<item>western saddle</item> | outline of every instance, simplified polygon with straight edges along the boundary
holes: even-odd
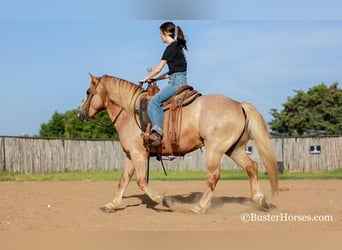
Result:
[[[188,85],[184,85],[178,89],[175,95],[164,101],[162,105],[164,112],[169,111],[169,115],[164,118],[168,119],[167,121],[167,126],[163,128],[163,137],[161,146],[169,144],[170,155],[173,155],[173,151],[177,152],[178,146],[179,144],[182,114],[182,108],[187,105],[193,102],[197,97],[202,95],[198,91],[194,90],[192,86]],[[151,123],[149,119],[147,111],[148,109],[148,104],[150,100],[155,94],[159,92],[159,89],[155,81],[148,84],[147,90],[143,92],[143,93],[136,104],[135,113],[138,115],[142,132],[142,136],[146,145],[148,145],[148,139],[151,127]]]

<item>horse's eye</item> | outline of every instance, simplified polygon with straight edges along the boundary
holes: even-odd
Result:
[[[87,96],[90,94],[90,90],[89,88],[86,92]]]

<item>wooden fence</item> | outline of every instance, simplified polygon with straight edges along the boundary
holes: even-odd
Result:
[[[122,151],[120,143],[116,141],[92,140],[46,139],[17,137],[0,137],[0,172],[41,173],[72,171],[121,171],[123,163],[125,157]],[[342,137],[316,137],[312,138],[271,138],[273,149],[279,163],[284,166],[285,171],[302,171],[329,170],[338,168],[342,168]],[[168,170],[205,170],[205,148],[203,148],[171,161],[164,161],[165,165]],[[254,140],[250,140],[247,149],[252,159],[258,162],[261,171],[265,170],[253,141]],[[221,162],[221,169],[240,169],[230,158],[224,156]],[[155,158],[151,158],[151,169],[156,170],[162,170],[160,163]]]

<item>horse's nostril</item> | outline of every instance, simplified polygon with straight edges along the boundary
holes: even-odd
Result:
[[[78,112],[78,114],[77,115],[80,120],[83,121],[87,120],[87,117],[84,112]]]

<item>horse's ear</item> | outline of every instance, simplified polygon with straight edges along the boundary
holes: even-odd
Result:
[[[90,73],[89,74],[91,78],[91,84],[95,86],[96,86],[99,80],[99,78],[95,76]]]

